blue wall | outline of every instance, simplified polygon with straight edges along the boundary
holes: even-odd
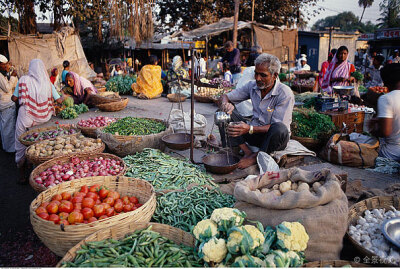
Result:
[[[316,71],[320,68],[318,67],[319,55],[319,34],[306,34],[299,32],[298,39],[299,44],[299,48],[298,52],[297,59],[299,59],[301,53],[302,55],[303,53],[307,55],[307,62],[310,66],[312,71]]]

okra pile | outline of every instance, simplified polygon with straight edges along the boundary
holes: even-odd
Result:
[[[232,195],[224,194],[217,188],[215,188],[210,190],[204,187],[196,186],[188,190],[183,191],[185,192],[170,192],[157,197],[157,206],[153,216],[153,220],[160,223],[167,224],[180,229],[190,232],[192,227],[202,220],[210,217],[215,208],[234,207],[235,199]]]
[[[192,164],[190,162],[175,158],[155,149],[146,148],[143,152],[132,155],[128,155],[123,159],[128,168],[125,176],[130,177],[138,178],[149,181],[158,192],[158,190],[173,189],[183,189],[193,183],[196,183],[200,185],[204,185],[206,184],[216,186],[218,186],[211,181],[212,177],[202,170],[201,170],[199,166]]]
[[[145,135],[156,134],[166,130],[166,125],[163,123],[155,120],[143,118],[125,117],[107,126],[104,130],[104,132],[109,133],[116,135],[122,135],[126,136],[137,135]]]
[[[178,245],[172,241],[165,237],[161,236],[158,232],[152,231],[152,225],[146,229],[138,230],[131,234],[120,240],[110,239],[94,242],[88,242],[79,249],[73,262],[62,263],[62,267],[202,267],[204,263],[195,253],[193,248],[185,245]]]

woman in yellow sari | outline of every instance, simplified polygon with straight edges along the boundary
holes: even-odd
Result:
[[[158,61],[157,56],[151,55],[149,58],[149,64],[142,67],[137,78],[137,82],[132,84],[133,95],[141,99],[151,99],[160,97],[163,90],[161,80],[163,71],[159,65],[157,65]]]

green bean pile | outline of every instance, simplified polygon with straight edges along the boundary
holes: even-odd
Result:
[[[155,149],[146,149],[142,152],[127,156],[123,159],[128,168],[125,176],[143,179],[149,181],[157,191],[167,189],[182,189],[193,183],[201,185],[207,184],[217,186],[217,185],[212,182],[212,177],[201,170],[199,166],[190,163],[190,162],[181,160],[170,156]]]
[[[166,125],[163,123],[155,120],[143,118],[125,117],[107,126],[104,130],[104,132],[113,134],[118,135],[123,135],[127,136],[134,135],[145,135],[156,134],[166,130]]]
[[[190,190],[182,192],[171,192],[157,197],[157,206],[153,216],[153,220],[160,223],[167,224],[180,229],[190,232],[192,227],[202,220],[210,217],[214,209],[225,207],[233,207],[235,202],[235,198],[229,194],[224,194],[216,188],[211,190],[197,185]]]
[[[77,255],[74,261],[63,263],[62,267],[203,267],[202,259],[197,256],[193,248],[183,245],[178,245],[169,239],[162,236],[157,232],[151,230],[152,226],[149,226],[147,229],[139,230],[127,236],[123,240],[108,239],[96,242],[87,242],[81,249],[77,251]]]

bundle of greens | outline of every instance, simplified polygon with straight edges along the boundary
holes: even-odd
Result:
[[[106,90],[109,91],[117,92],[122,95],[127,94],[132,94],[132,92],[131,85],[136,82],[136,76],[126,75],[124,76],[118,76],[110,78],[107,82],[105,86],[106,86]]]
[[[116,135],[122,135],[126,136],[135,135],[145,135],[156,134],[166,130],[166,125],[162,122],[151,119],[141,118],[129,117],[125,117],[107,126],[104,130],[104,132],[109,133]]]
[[[88,106],[82,103],[82,104],[70,106],[64,109],[60,112],[60,117],[63,119],[74,119],[78,117],[78,115],[89,111],[89,110]]]
[[[324,140],[330,137],[333,133],[337,131],[336,127],[328,115],[321,114],[312,109],[303,108],[299,109],[295,108],[292,115],[292,120],[291,129],[293,136],[303,137],[307,137],[315,139],[320,139]]]
[[[352,71],[351,76],[354,77],[357,82],[362,82],[364,80],[364,76],[361,72],[357,71],[354,72],[353,73]]]

